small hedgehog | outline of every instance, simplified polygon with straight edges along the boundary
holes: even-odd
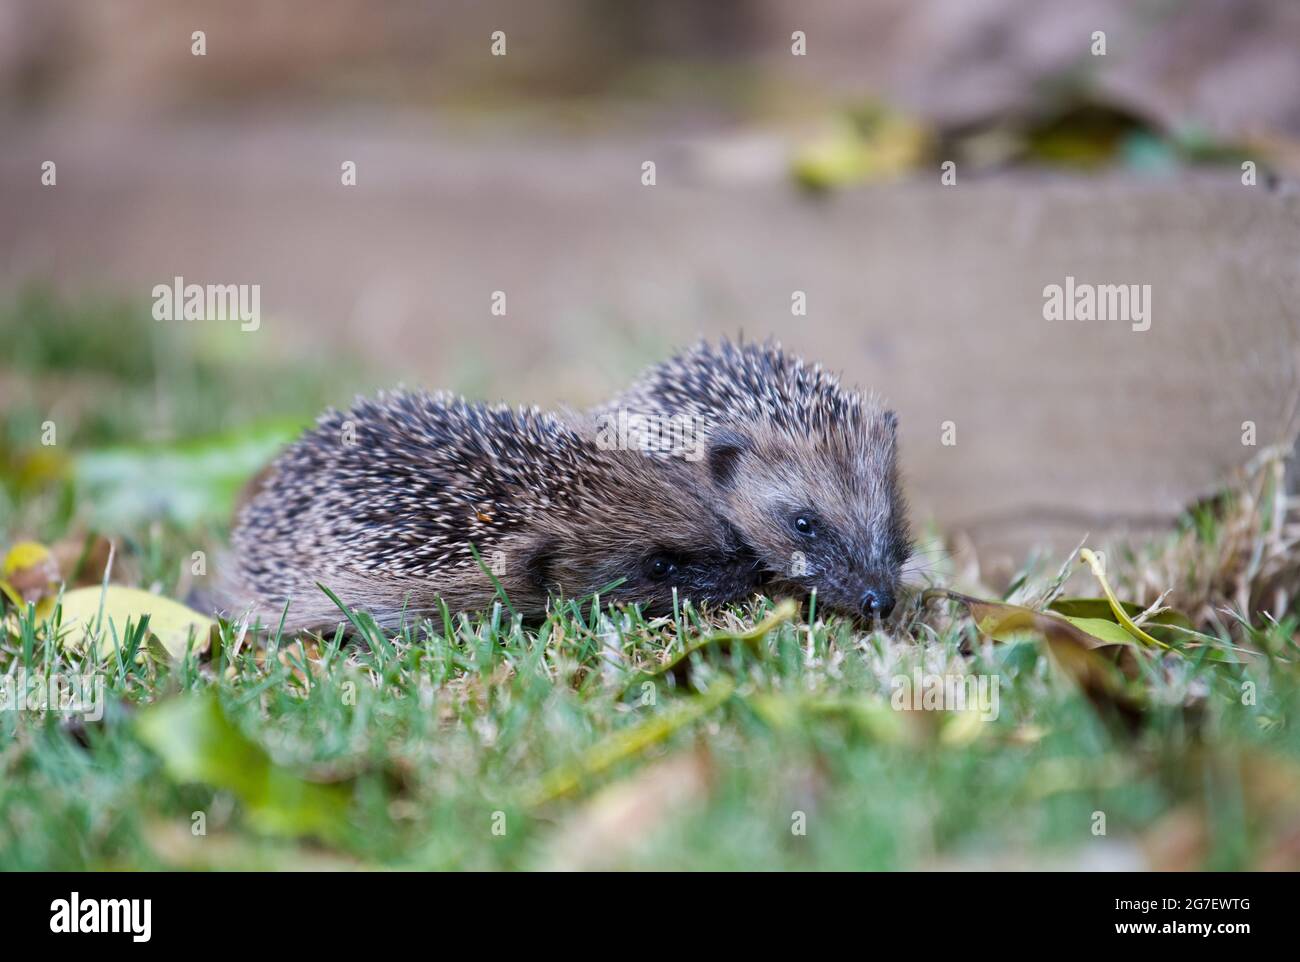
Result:
[[[769,591],[805,595],[815,591],[819,603],[855,615],[887,617],[894,605],[901,570],[912,551],[905,503],[900,490],[897,465],[897,418],[873,396],[846,389],[830,372],[785,353],[775,341],[759,345],[722,341],[716,348],[705,341],[649,370],[627,391],[596,412],[603,417],[632,415],[633,422],[657,415],[701,421],[703,472],[715,491],[719,510],[756,554],[770,578]]]
[[[605,449],[586,419],[473,403],[447,394],[395,393],[358,401],[349,412],[328,411],[258,478],[236,517],[223,601],[233,613],[250,609],[271,625],[289,600],[289,629],[333,627],[342,616],[315,583],[330,587],[345,603],[367,609],[381,625],[392,627],[404,617],[416,619],[437,611],[440,598],[453,611],[485,609],[499,597],[485,568],[497,578],[515,611],[533,620],[545,613],[551,595],[579,598],[600,592],[603,601],[639,602],[651,616],[672,613],[674,593],[697,604],[735,601],[751,595],[760,585],[761,565],[711,504],[711,493],[688,461],[648,457],[636,450]]]

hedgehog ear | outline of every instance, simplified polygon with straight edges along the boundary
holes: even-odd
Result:
[[[711,437],[708,448],[707,457],[710,474],[715,484],[719,486],[726,486],[730,484],[740,459],[750,448],[749,438],[732,431],[719,431]]]

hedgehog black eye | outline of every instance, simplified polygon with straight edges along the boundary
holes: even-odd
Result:
[[[667,554],[656,554],[647,559],[644,568],[646,576],[652,580],[657,581],[665,580],[675,575],[680,567],[677,559]]]
[[[810,537],[814,535],[816,531],[816,527],[814,519],[805,513],[794,517],[792,524],[795,531],[804,536]]]

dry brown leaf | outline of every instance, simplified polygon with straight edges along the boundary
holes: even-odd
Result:
[[[68,588],[82,587],[102,584],[113,543],[101,535],[91,534],[86,536],[66,537],[51,545],[51,551],[66,579]],[[121,580],[123,556],[118,552],[114,564],[116,580]]]
[[[693,750],[681,752],[643,768],[628,778],[601,789],[564,821],[547,848],[541,867],[553,871],[591,871],[608,870],[620,867],[633,851],[668,821],[680,817],[685,810],[704,801],[709,794],[713,776],[713,765],[706,748],[700,747]]]

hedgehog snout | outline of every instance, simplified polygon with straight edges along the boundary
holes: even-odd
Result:
[[[870,570],[863,572],[845,572],[843,576],[829,579],[816,586],[820,603],[831,609],[869,621],[888,618],[896,604],[896,580],[887,571]]]
[[[894,594],[888,588],[882,587],[870,587],[863,591],[860,601],[862,617],[870,618],[887,618],[894,608]]]

